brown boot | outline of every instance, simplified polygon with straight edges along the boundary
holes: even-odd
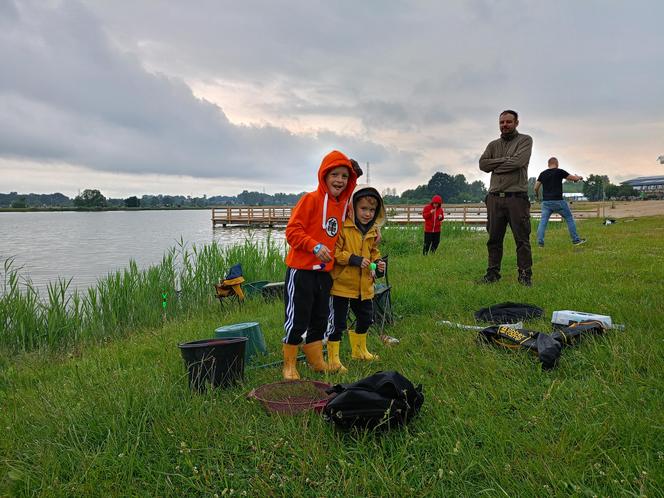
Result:
[[[318,341],[307,344],[304,344],[302,348],[306,356],[306,358],[310,368],[316,372],[325,372],[329,371],[329,367],[323,358],[322,341]]]
[[[296,367],[298,351],[298,345],[283,344],[283,353],[284,361],[283,372],[283,376],[285,380],[296,380],[300,379],[300,377]]]

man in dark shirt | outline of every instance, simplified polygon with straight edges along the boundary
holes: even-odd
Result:
[[[540,247],[544,247],[544,238],[545,232],[550,216],[555,212],[565,219],[572,242],[575,246],[585,243],[586,239],[580,238],[577,232],[575,222],[571,211],[567,203],[563,198],[563,190],[562,183],[563,179],[574,182],[582,180],[582,176],[572,175],[560,168],[557,158],[551,157],[548,161],[548,169],[542,172],[537,179],[535,186],[535,195],[539,200],[539,191],[543,186],[543,199],[541,207],[541,218],[537,232],[537,242]]]
[[[482,171],[491,173],[489,191],[485,201],[487,208],[487,230],[490,236],[487,242],[488,256],[488,264],[486,273],[479,282],[484,283],[497,282],[501,277],[500,273],[503,250],[503,243],[507,226],[510,226],[516,245],[518,276],[519,283],[528,286],[532,285],[532,257],[529,237],[531,232],[530,217],[530,202],[528,198],[528,167],[533,142],[530,136],[517,132],[518,114],[512,110],[506,110],[499,115],[500,138],[489,143],[479,160],[479,166]]]

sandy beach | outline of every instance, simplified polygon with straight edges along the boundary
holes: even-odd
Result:
[[[588,206],[601,207],[600,216],[610,218],[624,218],[650,216],[664,215],[664,200],[650,200],[648,201],[607,201],[603,203],[576,203],[572,204],[572,211],[576,205],[580,209],[588,209]]]

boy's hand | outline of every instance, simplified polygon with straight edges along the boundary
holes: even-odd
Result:
[[[350,162],[352,167],[358,178],[362,176],[363,172],[357,161],[353,159],[350,159]]]
[[[369,266],[371,262],[368,258],[363,258],[360,266],[364,269],[365,268],[369,267]]]
[[[326,246],[321,244],[320,248],[315,254],[316,257],[323,262],[327,263],[328,262],[332,260],[330,251]]]
[[[384,273],[385,272],[386,264],[384,260],[379,260],[376,265],[378,270],[382,273]]]

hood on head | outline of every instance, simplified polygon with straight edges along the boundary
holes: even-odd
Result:
[[[443,201],[442,202],[442,197],[439,195],[434,195],[431,200],[431,204],[437,203],[442,205]]]
[[[352,220],[355,220],[354,208],[357,201],[363,197],[374,197],[379,201],[374,220],[374,224],[379,227],[384,225],[386,218],[386,214],[383,201],[381,196],[377,189],[366,184],[356,186],[351,198],[351,204],[349,216]]]
[[[318,171],[318,192],[324,196],[322,215],[322,228],[326,230],[327,222],[327,215],[329,196],[329,192],[326,184],[325,177],[329,171],[339,166],[344,166],[348,168],[349,176],[347,187],[341,194],[337,200],[344,203],[344,208],[341,222],[345,221],[350,197],[353,190],[357,182],[357,175],[353,168],[349,158],[344,154],[337,150],[333,150],[324,157]]]
[[[350,160],[346,155],[339,151],[333,150],[324,157],[318,171],[318,189],[325,194],[329,194],[325,180],[325,177],[329,171],[339,166],[344,166],[348,168],[349,174],[348,186],[340,197],[348,199],[357,181],[357,175],[352,167]]]

